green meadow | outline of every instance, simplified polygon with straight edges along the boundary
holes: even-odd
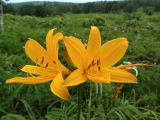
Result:
[[[71,87],[69,90],[72,96],[72,99],[68,101],[64,101],[52,94],[49,87],[50,83],[35,85],[11,84],[5,84],[5,80],[17,76],[25,76],[27,75],[19,70],[26,64],[34,64],[26,55],[23,47],[26,41],[30,38],[37,40],[41,45],[45,47],[45,40],[46,34],[50,29],[54,28],[66,35],[73,35],[81,39],[85,44],[89,36],[90,26],[94,25],[99,27],[102,37],[102,43],[115,38],[122,37],[126,37],[129,42],[129,47],[126,54],[119,64],[123,64],[123,62],[140,63],[150,64],[154,66],[150,67],[138,67],[138,84],[123,84],[123,87],[120,92],[118,98],[114,99],[112,97],[116,84],[103,84],[102,87],[96,85],[90,82],[80,85],[81,93],[81,120],[160,120],[160,13],[156,12],[151,15],[147,15],[140,11],[129,14],[125,13],[117,14],[90,14],[70,14],[68,13],[57,16],[40,18],[41,17],[21,16],[6,14],[4,16],[4,32],[0,34],[0,119],[3,120],[76,120],[77,114],[77,87]],[[60,52],[59,59],[65,64],[66,62]]]

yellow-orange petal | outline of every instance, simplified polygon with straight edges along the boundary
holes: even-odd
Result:
[[[137,83],[137,79],[135,75],[131,74],[131,73],[124,70],[119,69],[119,68],[114,67],[110,69],[109,70],[111,78],[111,82],[126,83]]]
[[[52,58],[53,56],[54,51],[55,52],[53,48],[53,43],[54,33],[56,29],[57,28],[53,29],[49,30],[49,31],[46,36],[46,48],[48,53],[52,60],[54,59]]]
[[[110,76],[109,75],[105,77],[97,76],[87,76],[88,79],[93,82],[98,83],[110,83]]]
[[[65,80],[63,84],[65,86],[74,86],[84,83],[86,80],[87,82],[87,79],[84,74],[82,70],[78,69],[77,69],[71,73]]]
[[[109,41],[102,45],[104,46],[101,47],[100,60],[102,61],[100,61],[102,66],[106,66],[107,67],[112,66],[118,62],[124,55],[128,47],[128,42],[126,38],[116,38],[118,39],[114,39]]]
[[[57,33],[53,36],[54,28],[53,30],[49,31],[46,38],[46,45],[47,51],[51,59],[51,60],[56,62],[59,61],[58,58],[59,47],[58,42],[63,39],[63,34],[59,32]]]
[[[55,66],[52,62],[46,50],[36,41],[32,39],[29,39],[26,43],[24,48],[25,48],[26,55],[33,61],[37,64],[43,67],[54,66]]]
[[[91,29],[88,42],[87,47],[87,51],[91,56],[95,56],[93,55],[98,51],[101,46],[101,37],[99,29],[95,26],[92,26]]]
[[[102,68],[101,67],[101,71],[97,72],[97,73],[92,75],[91,77],[91,75],[87,75],[87,78],[93,82],[98,83],[110,83],[111,82],[110,77],[110,72],[109,74],[108,69]]]
[[[39,84],[47,82],[51,80],[52,78],[51,77],[39,76],[37,77],[16,77],[6,80],[6,84],[15,83],[28,84]]]
[[[52,68],[45,68],[31,65],[25,65],[21,70],[25,72],[37,75],[48,76],[54,77],[55,76],[59,73],[58,72],[56,69]]]
[[[68,91],[67,87],[63,86],[62,87],[62,82],[63,84],[64,80],[61,73],[59,73],[53,80],[50,86],[52,92],[57,96],[65,100],[67,100],[71,98],[71,97]]]
[[[62,64],[61,63],[58,58],[59,48],[59,44],[58,46],[59,41],[63,39],[63,34],[60,32],[59,32],[54,35],[53,34],[55,30],[56,29],[53,29],[49,31],[46,37],[46,45],[47,51],[49,55],[51,60],[55,63],[57,64],[57,68],[64,74],[68,74],[69,72],[69,70]]]
[[[62,54],[64,58],[69,65],[71,65],[75,66],[72,61],[69,55],[65,46],[62,48]]]
[[[81,69],[85,68],[87,61],[87,51],[86,51],[84,46],[80,40],[74,37],[64,37],[64,42],[69,55],[72,61],[75,66],[75,67],[79,68],[83,68]]]

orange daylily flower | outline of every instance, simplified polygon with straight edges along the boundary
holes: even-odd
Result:
[[[128,42],[126,38],[119,38],[111,40],[101,45],[101,36],[98,28],[92,25],[91,29],[87,46],[87,48],[85,48],[85,47],[79,39],[72,36],[69,37],[65,36],[64,39],[64,43],[66,47],[68,54],[69,55],[72,62],[77,69],[72,72],[66,79],[63,85],[66,86],[74,86],[85,82],[88,80],[92,81],[96,83],[108,83],[112,82],[131,83],[137,83],[137,81],[136,76],[126,71],[112,66],[114,65],[123,57],[128,47]]]
[[[55,30],[56,29],[53,29],[49,31],[46,37],[46,51],[39,43],[32,39],[29,39],[24,46],[26,54],[31,60],[37,64],[36,66],[30,65],[26,65],[21,69],[22,71],[30,74],[32,76],[28,77],[16,77],[6,80],[6,84],[13,83],[32,84],[38,84],[50,81],[52,80],[50,87],[51,91],[57,96],[65,100],[66,100],[70,99],[70,95],[66,87],[62,86],[62,84],[64,81],[62,74],[63,75],[69,74],[69,70],[63,65],[61,63],[58,58],[58,53],[59,49],[58,42],[63,39],[63,34],[59,32],[54,35],[53,34]]]

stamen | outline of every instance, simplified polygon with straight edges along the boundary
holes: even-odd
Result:
[[[54,64],[56,64],[56,61],[53,61]]]
[[[98,70],[101,71],[100,66],[98,66]]]
[[[93,66],[97,63],[94,62],[94,59],[92,62],[92,66]]]
[[[101,73],[101,69],[99,63],[100,65],[100,59],[96,60],[98,59],[94,60],[92,60],[91,65],[90,63],[87,70],[88,74],[90,74],[91,75],[97,73],[99,70]]]
[[[94,63],[94,59],[92,62],[92,66]]]
[[[40,64],[43,64],[44,60],[44,57],[42,57],[42,60]]]
[[[89,64],[88,69],[90,69],[91,65],[90,66]]]
[[[95,63],[93,64],[91,65],[93,66],[97,64]]]
[[[46,68],[47,68],[49,64],[47,63],[45,67]]]
[[[100,59],[97,60],[97,65],[101,64],[100,63]]]

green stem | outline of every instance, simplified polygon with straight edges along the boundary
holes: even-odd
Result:
[[[87,120],[91,120],[90,119],[91,115],[90,117],[91,113],[91,109],[92,99],[92,86],[90,82],[90,91],[89,96],[90,94],[89,98],[88,109]]]
[[[80,87],[81,86],[77,86],[77,96],[78,94],[77,102],[77,106],[78,110],[77,115],[77,120],[80,120],[81,108],[81,95],[80,90],[81,92]]]

